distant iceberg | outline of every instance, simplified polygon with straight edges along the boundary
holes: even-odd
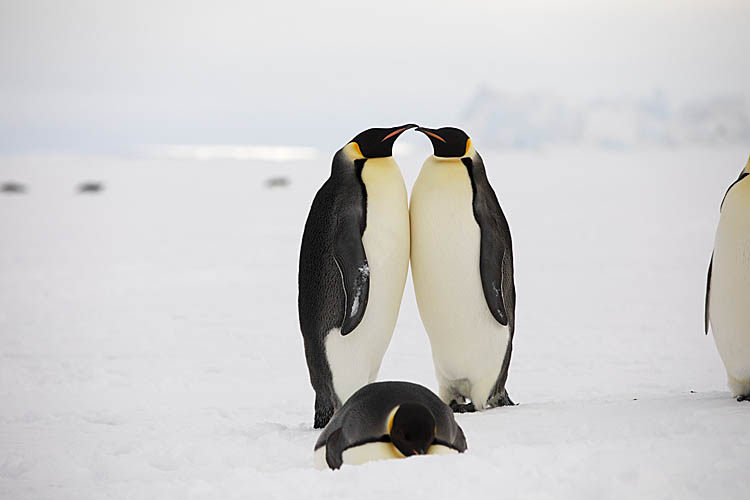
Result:
[[[661,146],[750,144],[750,111],[747,100],[743,96],[729,95],[690,100],[678,105],[671,104],[663,92],[656,91],[646,97],[597,99],[584,102],[571,102],[553,94],[543,93],[517,94],[497,91],[484,87],[479,89],[468,105],[460,122],[474,137],[481,138],[483,144],[500,148],[536,148],[549,145],[581,145],[612,149],[652,146]]]

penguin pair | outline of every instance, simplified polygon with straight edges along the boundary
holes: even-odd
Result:
[[[334,155],[330,176],[315,196],[303,233],[299,271],[299,316],[311,383],[316,393],[314,427],[321,429],[356,390],[374,381],[395,327],[410,259],[419,311],[431,341],[440,398],[457,412],[478,410],[512,403],[505,389],[514,331],[515,294],[510,230],[485,171],[482,160],[464,131],[453,128],[430,129],[409,124],[390,128],[373,128],[360,133]],[[394,142],[403,132],[414,127],[431,140],[434,152],[425,162],[415,184],[409,209],[403,177],[391,154]]]
[[[727,372],[728,384],[738,401],[750,401],[750,158],[736,181],[728,188],[720,207],[720,219],[716,234],[714,250],[708,272],[705,306],[705,332],[712,330],[716,346]]]

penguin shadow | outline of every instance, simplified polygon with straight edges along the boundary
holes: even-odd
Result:
[[[11,195],[16,194],[27,194],[27,187],[23,184],[19,182],[13,181],[7,181],[0,185],[0,193],[9,194]]]

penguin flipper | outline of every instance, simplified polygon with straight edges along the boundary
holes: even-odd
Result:
[[[465,452],[468,448],[466,439],[462,429],[457,423],[456,425],[456,432],[457,430],[456,436],[454,440],[453,447],[460,453]]]
[[[713,253],[711,259],[709,266],[707,276],[706,290],[705,299],[704,324],[705,334],[708,335],[709,328],[710,324],[709,312],[710,298],[710,293],[712,273]]]
[[[342,429],[338,428],[330,434],[326,443],[326,462],[330,468],[335,470],[340,468],[343,464],[343,455],[342,457],[343,450],[341,449],[343,441],[342,442],[341,435]]]
[[[334,256],[341,275],[345,298],[345,311],[340,334],[344,336],[352,332],[360,323],[366,310],[369,294],[370,272],[361,236],[361,221],[356,217],[348,217],[344,216],[339,218],[334,246]]]
[[[468,170],[474,192],[473,211],[481,232],[480,253],[480,273],[484,295],[488,306],[494,318],[503,326],[508,326],[510,321],[509,315],[515,314],[515,292],[510,230],[495,193],[489,183],[481,157],[477,154],[472,158],[466,157],[461,159]]]

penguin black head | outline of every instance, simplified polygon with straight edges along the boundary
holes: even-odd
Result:
[[[399,406],[394,416],[390,432],[390,437],[394,446],[405,456],[425,454],[434,441],[436,424],[433,414],[425,406],[415,403],[405,403]]]
[[[453,158],[459,158],[467,155],[471,146],[471,142],[469,136],[463,131],[457,128],[451,127],[444,127],[437,129],[432,129],[424,127],[418,127],[416,130],[425,134],[430,140],[433,146],[434,155],[438,157]]]
[[[417,127],[415,124],[408,124],[390,128],[371,128],[360,133],[350,141],[350,144],[354,143],[358,146],[361,153],[364,158],[379,158],[392,156],[392,148],[395,141],[403,132],[409,129]]]

